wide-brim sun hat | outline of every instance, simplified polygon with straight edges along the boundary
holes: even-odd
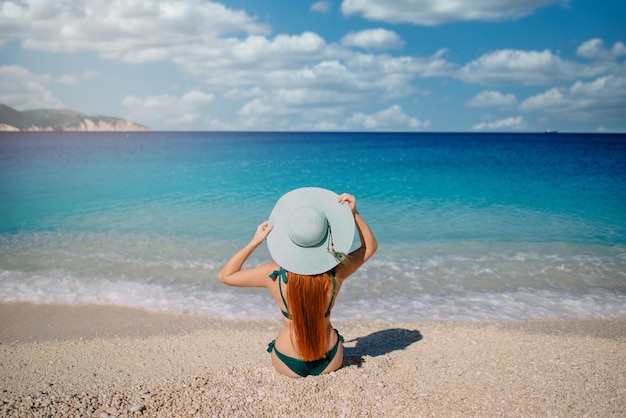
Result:
[[[353,242],[355,231],[354,217],[348,204],[338,203],[339,195],[327,189],[315,187],[303,187],[291,191],[283,195],[276,203],[269,217],[269,224],[274,227],[267,237],[267,245],[273,260],[283,268],[296,274],[311,275],[324,273],[336,266],[349,251]]]

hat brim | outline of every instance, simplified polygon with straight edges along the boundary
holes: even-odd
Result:
[[[289,237],[288,222],[290,214],[295,210],[304,206],[313,206],[323,211],[331,228],[334,247],[336,252],[348,253],[352,245],[355,232],[354,217],[349,206],[338,202],[339,195],[327,189],[313,187],[306,187],[293,190],[285,194],[278,200],[269,217],[269,223],[274,227],[267,238],[267,243],[270,254],[276,263],[287,270],[297,274],[313,275],[323,273],[330,270],[338,264],[337,259],[327,251],[329,236],[319,245],[315,247],[303,248],[293,243]]]

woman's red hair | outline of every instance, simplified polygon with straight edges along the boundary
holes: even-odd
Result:
[[[289,289],[287,293],[287,300],[291,317],[297,348],[304,361],[316,360],[324,357],[327,350],[326,313],[328,309],[330,285],[331,281],[329,272],[316,275],[301,275],[288,272],[288,279]]]

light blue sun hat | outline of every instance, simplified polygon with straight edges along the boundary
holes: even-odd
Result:
[[[313,187],[306,187],[293,190],[282,196],[275,205],[269,217],[269,222],[273,229],[267,237],[268,248],[274,261],[283,268],[297,274],[311,275],[320,274],[330,270],[341,262],[344,262],[353,242],[355,231],[354,217],[349,206],[338,202],[339,195],[327,189]]]

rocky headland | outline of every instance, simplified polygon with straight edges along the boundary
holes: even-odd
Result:
[[[119,132],[150,131],[151,129],[133,122],[118,118],[99,115],[86,115],[69,110],[46,109],[22,111],[19,111],[5,105],[0,105],[0,131],[15,131],[70,131],[93,132]]]

